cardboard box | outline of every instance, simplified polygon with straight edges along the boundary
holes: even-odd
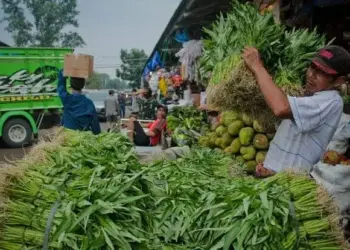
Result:
[[[69,54],[65,56],[64,63],[64,76],[68,77],[72,77],[83,78],[88,79],[91,75],[92,77],[93,69],[93,57],[89,55],[77,54]]]

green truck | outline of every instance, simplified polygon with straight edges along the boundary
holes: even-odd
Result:
[[[0,138],[10,147],[16,148],[33,142],[34,138],[38,136],[39,129],[46,117],[58,117],[62,110],[62,104],[57,94],[58,69],[63,68],[64,58],[65,55],[74,51],[72,49],[40,48],[26,48],[0,47]]]

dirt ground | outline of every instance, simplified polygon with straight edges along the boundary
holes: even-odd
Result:
[[[8,148],[1,142],[0,143],[0,167],[5,164],[22,158],[25,154],[30,152],[31,148],[31,147],[20,148],[16,149]],[[40,130],[39,137],[39,138],[43,136],[49,136],[52,131],[52,130],[48,129],[50,130]],[[107,129],[107,124],[105,123],[101,123],[101,129],[104,131],[108,130]]]

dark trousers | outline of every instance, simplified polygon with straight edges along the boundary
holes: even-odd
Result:
[[[150,146],[150,137],[146,135],[146,134],[140,123],[138,121],[134,121],[134,142],[136,146]]]
[[[126,106],[125,104],[120,104],[120,114],[121,118],[125,118]]]

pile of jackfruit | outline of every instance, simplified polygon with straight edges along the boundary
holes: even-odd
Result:
[[[247,115],[232,111],[223,112],[219,118],[219,121],[211,127],[211,131],[204,136],[199,138],[199,145],[203,147],[218,148],[233,156],[236,160],[245,164],[248,172],[252,172],[255,170],[257,163],[263,163],[265,159],[270,143],[274,136],[274,133],[267,133],[266,129],[256,120],[254,120]]]

